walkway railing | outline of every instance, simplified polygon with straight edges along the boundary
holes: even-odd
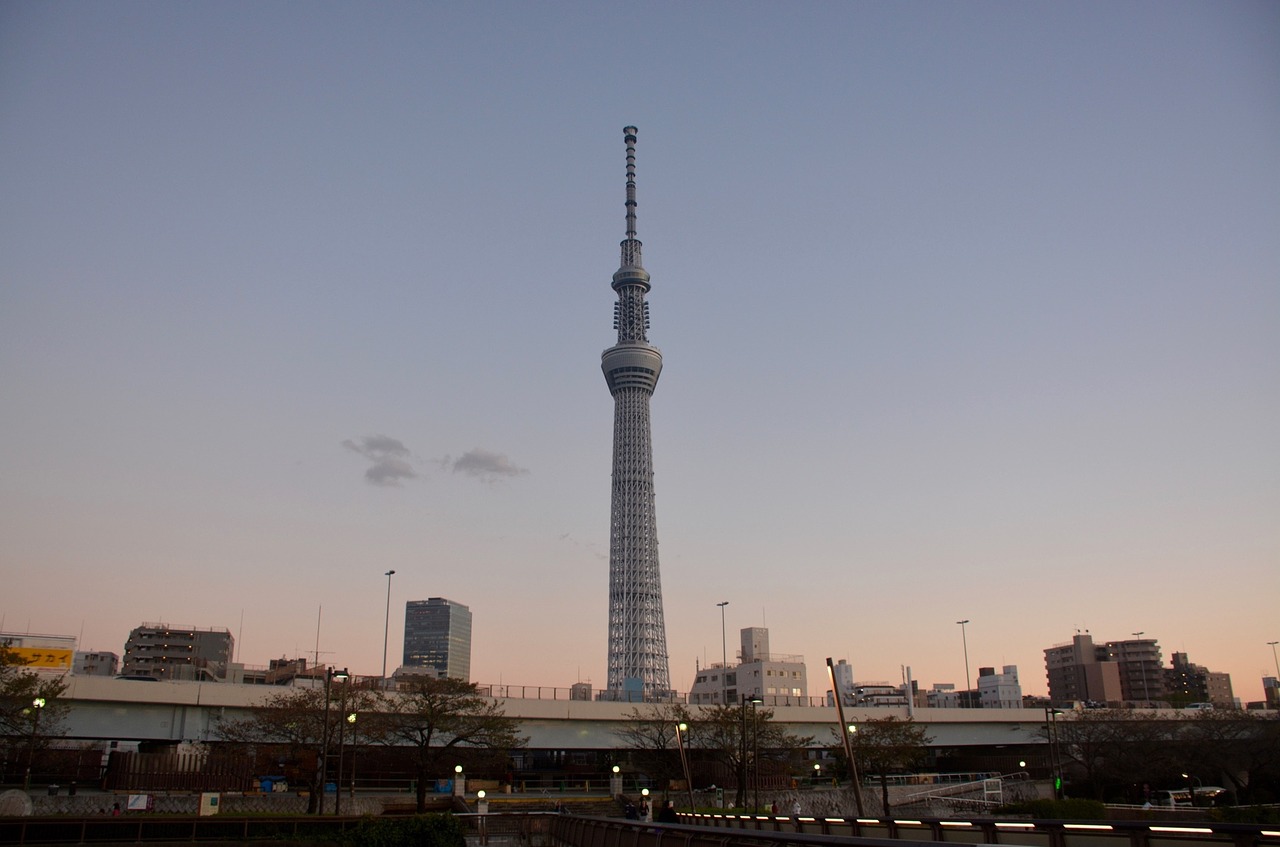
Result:
[[[856,846],[863,847],[902,847],[903,841],[943,844],[991,844],[1029,847],[1280,847],[1280,827],[1202,822],[1178,823],[1151,821],[1065,821],[935,818],[886,820],[830,817],[684,814],[676,825],[567,814],[525,812],[459,815],[472,843],[509,842],[544,845],[548,836],[557,844],[572,847],[656,847],[664,843],[689,847],[722,847],[726,844]],[[332,841],[339,832],[360,824],[361,817],[294,816],[285,818],[163,817],[136,815],[116,817],[0,818],[0,845],[170,842],[253,841],[272,839]]]
[[[1277,847],[1280,843],[1280,827],[1263,825],[1193,822],[1173,824],[1159,821],[1086,821],[967,819],[961,818],[877,819],[818,817],[781,817],[757,815],[682,815],[681,819],[715,830],[752,830],[751,836],[754,841],[764,832],[780,835],[800,834],[862,839],[948,843],[1019,845],[1023,847],[1202,847]]]

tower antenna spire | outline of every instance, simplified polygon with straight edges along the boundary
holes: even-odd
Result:
[[[627,125],[624,129],[624,138],[626,145],[626,237],[621,244],[621,268],[642,268],[641,243],[637,238],[637,208],[635,174],[637,127]]]

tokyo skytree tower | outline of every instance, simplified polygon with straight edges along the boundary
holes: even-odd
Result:
[[[613,311],[618,343],[602,353],[602,369],[615,403],[612,477],[608,654],[608,690],[616,699],[647,700],[663,698],[670,691],[667,649],[658,557],[650,416],[650,400],[662,367],[662,353],[648,342],[649,311],[645,296],[650,289],[650,275],[642,268],[641,243],[636,237],[635,147],[637,128],[626,126],[626,237],[621,243],[621,263],[611,282],[618,298]]]

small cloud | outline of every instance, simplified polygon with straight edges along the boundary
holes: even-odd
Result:
[[[365,471],[366,480],[375,485],[384,486],[399,486],[402,480],[417,478],[418,474],[409,463],[398,459],[385,459],[374,464]]]
[[[400,440],[384,435],[362,437],[358,442],[348,439],[342,441],[342,446],[361,455],[372,463],[365,471],[366,481],[374,485],[386,487],[398,487],[403,480],[417,478],[419,475],[409,460],[412,454]]]
[[[446,460],[445,464],[452,469],[454,473],[461,473],[491,481],[504,477],[512,477],[529,474],[529,471],[512,463],[507,456],[478,448],[474,448],[456,460]]]

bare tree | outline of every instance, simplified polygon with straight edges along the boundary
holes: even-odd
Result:
[[[1051,731],[1064,765],[1074,765],[1082,783],[1086,784],[1095,799],[1103,800],[1109,792],[1151,779],[1153,774],[1161,774],[1167,770],[1172,725],[1153,712],[1117,709],[1088,709],[1057,718],[1050,730],[1041,730],[1047,737]]]
[[[911,718],[905,719],[892,715],[882,718],[869,720],[857,723],[857,731],[850,736],[855,757],[864,773],[878,775],[880,779],[884,815],[889,815],[888,775],[916,768],[926,760],[928,755],[928,746],[932,739],[924,727],[918,724]]]
[[[218,723],[213,733],[222,740],[232,743],[279,746],[288,761],[299,763],[291,775],[292,781],[302,781],[308,792],[308,813],[318,812],[319,793],[322,789],[320,769],[314,766],[320,760],[326,735],[324,689],[288,689],[267,696],[243,717]]]
[[[622,747],[630,751],[631,761],[643,772],[660,783],[665,795],[672,780],[678,780],[684,777],[678,746],[677,726],[681,724],[692,725],[690,711],[682,704],[660,703],[633,708],[626,716],[626,720],[614,733]]]
[[[736,775],[737,793],[736,804],[741,807],[746,803],[746,775],[758,761],[784,765],[797,757],[799,753],[813,743],[813,737],[794,735],[774,721],[774,710],[741,705],[713,706],[703,710],[690,725],[691,746],[710,760],[723,766],[726,771]]]
[[[372,692],[360,689],[342,689],[340,707],[338,692],[329,689],[330,703],[326,710],[326,690],[322,688],[291,688],[267,695],[243,717],[218,723],[213,732],[217,737],[230,743],[276,746],[283,758],[294,764],[290,776],[291,782],[301,782],[308,791],[308,814],[320,811],[319,799],[325,787],[328,763],[322,760],[326,751],[333,751],[339,725],[350,711],[365,712],[373,700]]]
[[[445,753],[459,749],[469,749],[505,758],[510,750],[524,746],[528,739],[518,736],[519,721],[505,716],[504,706],[495,699],[481,695],[476,684],[457,679],[420,678],[409,683],[399,691],[384,695],[381,706],[366,722],[364,730],[366,737],[391,745],[407,745],[413,749],[417,810],[425,811],[427,784],[440,774]]]
[[[1280,721],[1266,713],[1260,715],[1238,710],[1215,710],[1200,711],[1194,717],[1180,721],[1176,748],[1180,753],[1180,772],[1194,772],[1206,782],[1212,782],[1230,788],[1240,802],[1251,800],[1254,782],[1280,773]]]

